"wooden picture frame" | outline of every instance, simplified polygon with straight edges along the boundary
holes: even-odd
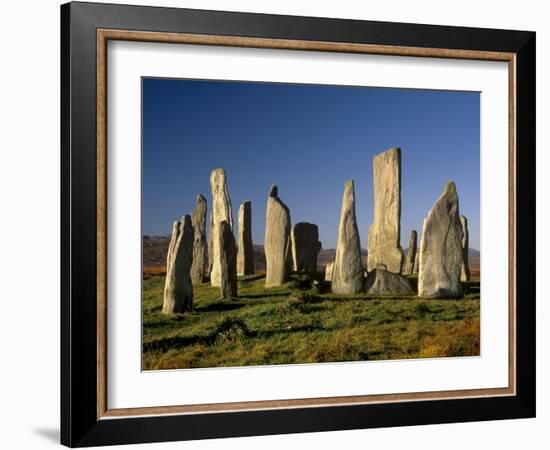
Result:
[[[61,6],[61,175],[62,228],[61,233],[61,388],[61,443],[70,446],[82,446],[337,430],[437,423],[535,417],[535,33],[530,32],[360,21],[86,3],[76,2]],[[180,405],[119,410],[107,406],[106,316],[107,231],[106,227],[107,133],[106,102],[107,45],[108,40],[121,40],[332,52],[505,61],[509,68],[509,277],[509,384],[507,388],[284,400],[256,402],[218,403],[198,406]]]

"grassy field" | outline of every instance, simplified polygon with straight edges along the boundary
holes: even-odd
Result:
[[[458,300],[424,300],[413,297],[369,298],[364,295],[342,297],[324,292],[322,287],[314,286],[305,278],[296,276],[283,287],[264,289],[264,275],[255,275],[239,279],[239,298],[231,300],[219,300],[219,288],[213,288],[207,283],[194,287],[194,313],[169,316],[161,314],[163,298],[164,275],[152,273],[145,276],[143,283],[143,369],[163,369],[348,361],[479,355],[479,282],[473,282],[465,298]]]

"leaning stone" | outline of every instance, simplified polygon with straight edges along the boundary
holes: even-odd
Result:
[[[210,233],[212,241],[211,258],[211,267],[210,278],[212,286],[219,287],[221,282],[220,273],[221,255],[219,245],[220,240],[219,233],[219,224],[225,220],[233,231],[232,208],[226,182],[226,172],[222,169],[215,169],[211,172],[210,179],[213,200],[212,204],[211,225],[211,229]]]
[[[417,230],[412,230],[407,253],[405,260],[404,274],[409,275],[414,273],[417,251]]]
[[[181,313],[193,310],[193,286],[191,280],[190,272],[192,264],[193,252],[193,227],[190,215],[185,215],[181,221],[175,221],[173,224],[172,234],[167,255],[167,267],[164,292],[164,299],[162,312],[166,314],[177,313]]]
[[[334,262],[330,262],[326,264],[325,269],[325,281],[331,281],[332,279],[334,266]]]
[[[291,254],[290,237],[291,221],[289,209],[278,197],[278,189],[276,185],[273,185],[270,190],[267,204],[266,219],[266,226],[264,248],[266,259],[266,287],[279,286],[288,281],[291,263]]]
[[[366,293],[370,295],[408,294],[413,294],[413,289],[408,279],[398,274],[390,272],[382,268],[376,268],[368,274],[365,284]]]
[[[229,298],[237,296],[237,250],[234,236],[231,228],[227,221],[222,221],[219,225],[219,231],[218,236],[220,252],[220,290],[222,298]]]
[[[206,224],[207,202],[205,198],[201,195],[198,195],[196,201],[196,205],[191,217],[194,232],[193,253],[193,262],[191,270],[191,279],[194,284],[202,283],[206,281],[207,248],[206,233]]]
[[[334,265],[332,279],[332,292],[338,294],[355,294],[363,291],[364,287],[363,267],[361,257],[360,239],[356,221],[355,200],[355,193],[353,180],[349,180],[345,185],[342,203],[335,260]]]
[[[319,234],[317,225],[305,222],[301,222],[293,225],[291,235],[292,249],[293,269],[295,272],[306,273],[312,275],[317,272],[317,258],[321,248],[321,243],[319,240]]]
[[[251,201],[246,201],[239,207],[238,218],[238,242],[237,265],[237,276],[251,275],[255,273],[253,244],[252,237],[251,212]]]
[[[461,215],[460,218],[463,233],[463,237],[461,243],[463,256],[461,270],[461,281],[466,282],[470,281],[470,277],[469,260],[468,261],[469,253],[469,241],[468,220],[465,216]]]
[[[463,295],[460,279],[461,268],[463,259],[462,244],[462,226],[460,221],[458,196],[454,182],[447,182],[443,192],[430,211],[424,221],[420,246],[418,288],[418,296],[425,298],[457,298]]]
[[[374,204],[374,220],[368,232],[368,271],[373,270],[378,264],[382,263],[386,265],[389,271],[401,274],[403,262],[403,251],[400,246],[400,225],[401,203],[400,199],[401,181],[401,148],[393,148],[385,152],[378,154],[373,158]]]

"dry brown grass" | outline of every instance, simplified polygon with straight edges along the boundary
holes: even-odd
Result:
[[[439,324],[435,329],[434,334],[421,340],[421,346],[419,354],[420,357],[446,357],[472,355],[480,355],[480,322],[479,318],[466,317],[463,321],[453,324],[451,328],[446,323]]]
[[[161,266],[151,266],[147,267],[143,267],[143,279],[147,280],[148,279],[153,276],[166,275],[166,268]]]

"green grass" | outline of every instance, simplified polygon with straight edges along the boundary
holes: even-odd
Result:
[[[143,369],[165,369],[348,361],[479,355],[479,290],[474,288],[465,298],[458,300],[424,300],[408,296],[379,298],[372,298],[362,295],[344,297],[323,292],[296,276],[286,286],[264,289],[264,275],[239,278],[239,297],[231,300],[219,300],[219,289],[206,284],[194,286],[194,313],[167,315],[161,313],[163,298],[164,275],[148,276],[143,282]]]

